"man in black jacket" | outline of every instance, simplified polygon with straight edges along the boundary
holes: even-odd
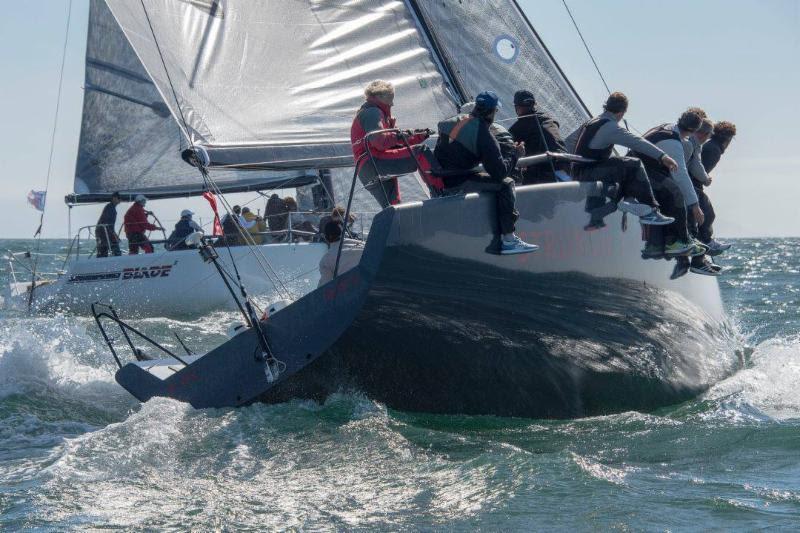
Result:
[[[710,174],[736,134],[736,127],[732,122],[722,121],[714,124],[714,132],[709,140],[702,147],[701,160],[706,172]],[[698,198],[700,203],[700,207],[705,215],[703,224],[699,225],[698,234],[699,240],[709,246],[709,255],[717,255],[730,248],[730,244],[720,243],[713,238],[713,223],[715,219],[715,214],[713,206],[702,185],[700,184]],[[712,180],[709,175],[709,186]]]
[[[446,191],[459,193],[482,192],[495,192],[497,197],[497,213],[501,236],[500,254],[506,255],[531,252],[537,250],[538,246],[524,242],[515,233],[515,223],[519,215],[515,208],[514,180],[508,176],[515,168],[518,158],[524,154],[524,143],[516,143],[516,150],[507,157],[503,157],[500,147],[490,129],[500,104],[498,96],[493,91],[485,91],[477,96],[474,110],[468,115],[458,115],[439,123],[439,137],[434,154],[445,172],[443,180]],[[479,164],[483,165],[485,173],[479,172],[474,168]]]
[[[525,143],[525,156],[539,155],[548,151],[562,153],[566,152],[565,144],[561,136],[559,123],[547,114],[536,107],[535,97],[531,91],[521,90],[515,93],[514,98],[515,112],[519,118],[509,129],[515,141]],[[535,165],[525,168],[522,173],[524,185],[542,183],[550,183],[558,181],[557,175],[566,176],[569,170],[569,163],[563,162]]]
[[[119,244],[119,238],[115,230],[116,218],[117,214],[116,207],[121,201],[119,192],[114,192],[109,203],[104,208],[99,219],[95,230],[96,244],[96,257],[101,258],[108,257],[109,249],[114,256],[120,256],[121,252]]]

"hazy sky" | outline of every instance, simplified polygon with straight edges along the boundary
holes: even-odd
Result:
[[[660,123],[674,120],[688,105],[701,105],[714,118],[735,121],[740,132],[714,173],[715,183],[708,191],[716,207],[718,235],[735,236],[800,235],[797,213],[800,196],[800,157],[798,127],[800,120],[800,0],[603,0],[567,0],[612,90],[624,90],[631,100],[629,121],[641,131]],[[0,199],[0,237],[30,237],[38,224],[38,213],[25,203],[28,190],[44,188],[68,0],[0,0],[4,12],[0,20],[0,118],[0,155],[3,189]],[[72,20],[45,230],[46,237],[67,237],[67,213],[62,197],[71,191],[80,124],[88,0],[73,0]],[[520,0],[521,5],[591,110],[598,111],[606,94],[560,0]],[[208,212],[200,199],[160,201],[151,205],[165,219],[186,206]],[[74,207],[72,228],[95,223],[100,206]]]

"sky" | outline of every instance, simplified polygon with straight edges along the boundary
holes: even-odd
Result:
[[[738,135],[713,173],[714,183],[707,191],[717,210],[716,234],[729,237],[800,236],[797,204],[800,199],[800,156],[798,127],[800,120],[800,0],[567,0],[611,89],[624,91],[630,99],[629,123],[640,131],[676,119],[687,106],[702,106],[714,120],[729,120],[737,124]],[[0,18],[0,118],[0,184],[0,238],[32,237],[40,215],[25,202],[28,191],[45,186],[69,0],[0,0],[4,16]],[[55,139],[48,206],[43,235],[55,238],[67,237],[67,210],[61,199],[71,192],[80,125],[88,0],[73,0],[60,112]],[[599,111],[607,94],[560,0],[519,0],[523,9],[591,111]],[[149,205],[165,219],[184,208],[208,212],[201,199],[155,201]],[[72,229],[95,223],[101,207],[83,206],[72,209]]]

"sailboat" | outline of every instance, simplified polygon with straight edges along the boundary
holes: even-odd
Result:
[[[249,132],[247,127],[236,133],[223,127],[192,124],[196,129],[186,130],[178,115],[173,115],[158,87],[152,77],[162,74],[146,70],[105,2],[92,0],[89,8],[82,121],[73,192],[64,199],[69,208],[107,203],[114,192],[119,192],[123,202],[132,202],[137,195],[143,194],[151,201],[202,195],[209,192],[199,173],[182,158],[189,144],[213,139],[225,147]],[[94,301],[111,301],[125,314],[166,316],[175,315],[201,315],[216,309],[235,308],[215,271],[203,263],[195,251],[165,249],[166,234],[159,236],[155,254],[95,257],[96,235],[104,235],[102,228],[90,226],[77,230],[54,273],[31,275],[36,257],[23,253],[10,257],[11,282],[4,299],[9,304],[38,311],[62,311],[87,315]],[[292,238],[291,219],[287,230],[272,243],[232,248],[232,255],[253,294],[287,298],[296,297],[315,287],[318,279],[318,263],[326,248],[323,244]],[[220,192],[229,193],[298,188],[311,197],[314,189],[324,188],[327,173],[300,167],[284,171],[264,168],[240,170],[221,170],[214,175]],[[312,207],[330,210],[333,199],[328,195]],[[190,83],[202,85],[210,83],[197,71]],[[269,257],[270,268],[265,273],[264,260],[257,255]],[[244,233],[238,240],[249,239]]]
[[[341,388],[356,388],[392,408],[414,411],[536,417],[574,417],[633,409],[648,410],[692,397],[736,369],[716,280],[695,275],[669,282],[670,264],[640,259],[641,236],[618,211],[608,215],[604,230],[586,233],[585,198],[601,191],[601,184],[569,182],[518,187],[519,236],[543,246],[539,253],[508,257],[491,253],[497,230],[491,194],[430,198],[405,194],[403,203],[382,210],[373,218],[360,264],[263,318],[250,312],[243,286],[228,292],[241,304],[245,323],[231,339],[206,353],[178,355],[128,324],[110,307],[94,306],[95,317],[119,366],[116,381],[142,402],[158,395],[178,399],[199,408],[245,405],[257,401],[277,402],[296,397],[321,398]],[[386,0],[358,1],[296,0],[288,2],[106,0],[111,12],[161,93],[172,114],[183,116],[184,130],[202,156],[201,172],[210,176],[233,167],[265,169],[331,168],[340,189],[349,190],[348,209],[362,209],[370,197],[357,189],[347,129],[368,80],[386,78],[397,87],[395,114],[407,126],[428,126],[454,114],[479,91],[492,89],[507,103],[518,88],[533,90],[538,104],[571,132],[591,115],[515,0]],[[118,327],[133,357],[126,358],[109,326]],[[236,143],[223,143],[208,131],[236,132]],[[209,264],[217,261],[213,247],[203,244],[200,252]],[[416,178],[401,177],[401,187],[414,188]],[[501,122],[512,118],[508,105],[497,117]]]

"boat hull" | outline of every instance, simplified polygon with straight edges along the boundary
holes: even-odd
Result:
[[[518,188],[519,234],[543,247],[538,253],[506,257],[491,253],[495,236],[493,198],[471,195],[397,207],[386,249],[361,312],[328,352],[281,389],[271,391],[262,398],[273,402],[293,396],[322,397],[341,388],[355,388],[393,408],[411,411],[553,418],[576,417],[629,410],[650,410],[692,398],[736,369],[731,331],[724,317],[716,279],[692,275],[670,282],[671,262],[641,260],[641,229],[634,218],[623,232],[621,212],[608,216],[606,229],[586,233],[585,197],[594,185],[576,183]]]
[[[124,316],[198,316],[216,310],[234,310],[235,304],[213,265],[204,262],[196,249],[102,258],[88,258],[70,262],[66,273],[50,283],[35,289],[33,307],[38,312],[62,311],[77,314],[90,314],[90,304],[98,301],[112,305]],[[320,243],[262,244],[255,247],[269,263],[267,274],[253,253],[246,247],[230,248],[243,281],[252,295],[270,300],[286,298],[286,290],[293,299],[315,289],[319,278],[318,264],[328,247]],[[8,301],[19,307],[27,307],[29,283],[11,288]],[[230,267],[231,262],[226,248],[218,248],[222,266]],[[276,279],[281,280],[280,287],[276,287]]]

